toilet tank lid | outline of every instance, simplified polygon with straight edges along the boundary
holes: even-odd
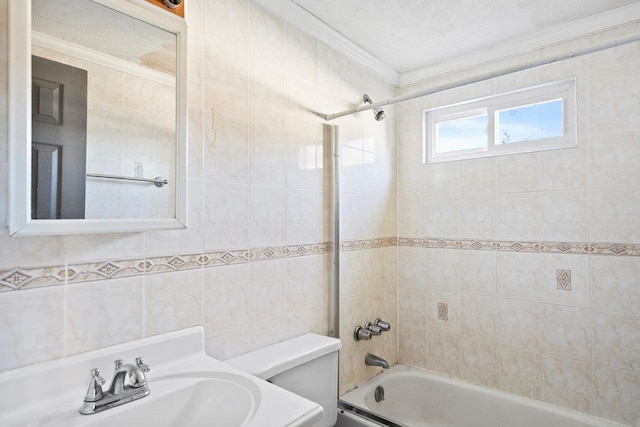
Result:
[[[225,360],[225,362],[250,374],[265,380],[290,369],[330,353],[338,351],[341,347],[341,343],[339,339],[309,333],[304,335],[271,345],[234,358]]]

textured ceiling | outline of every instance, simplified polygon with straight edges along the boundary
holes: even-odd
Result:
[[[32,0],[32,29],[35,31],[137,64],[175,75],[176,63],[176,35],[88,0]]]
[[[570,22],[634,3],[639,0],[423,0],[291,0],[301,7],[390,67],[401,73],[409,72],[440,63],[483,49],[489,49],[506,42],[557,27]]]

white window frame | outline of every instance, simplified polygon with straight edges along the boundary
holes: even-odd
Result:
[[[423,111],[424,125],[424,139],[423,143],[424,151],[423,162],[433,163],[523,153],[573,147],[577,147],[576,78],[571,78],[555,82],[543,84],[454,104]],[[524,106],[543,103],[561,99],[563,103],[563,135],[559,137],[514,142],[506,144],[502,144],[497,133],[498,111]],[[437,124],[459,119],[476,117],[481,114],[486,114],[488,118],[487,129],[487,146],[481,148],[441,152],[437,152]]]

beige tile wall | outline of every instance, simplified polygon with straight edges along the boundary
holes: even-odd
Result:
[[[323,138],[323,121],[317,114],[339,111],[359,102],[364,92],[379,100],[394,95],[395,88],[318,41],[246,0],[188,0],[189,33],[189,230],[179,231],[56,237],[10,237],[0,230],[0,367],[0,371],[194,325],[204,325],[208,353],[223,360],[306,332],[328,333],[328,293],[332,278],[331,237],[330,175],[332,160]],[[358,188],[343,195],[352,199],[343,212],[344,230],[353,240],[395,237],[395,120],[392,109],[386,122],[376,123],[372,117],[344,119],[338,124],[356,131],[358,162],[351,184]],[[356,324],[379,317],[395,320],[395,247],[384,247],[356,252],[383,270],[366,271],[359,294],[365,297]],[[7,73],[0,72],[0,222],[5,219],[7,159]],[[0,67],[7,67],[7,0],[0,0]],[[394,332],[367,348],[394,361],[396,344]],[[359,353],[358,357],[345,357],[354,363],[354,377],[364,377],[364,346],[347,345],[346,354]]]
[[[640,285],[640,259],[637,252],[602,255],[567,248],[579,248],[582,241],[604,249],[613,243],[640,244],[638,158],[640,143],[640,73],[640,43],[634,43],[408,102],[398,107],[399,238],[466,240],[467,249],[439,248],[426,245],[399,247],[399,285],[400,361],[483,385],[633,425],[640,417]],[[577,77],[578,109],[578,148],[426,165],[421,164],[423,109],[570,76]],[[483,242],[475,251],[471,244],[475,238],[481,241],[523,242],[521,246],[493,250]],[[570,272],[570,290],[560,289],[558,274]],[[448,321],[438,317],[438,304],[448,304]],[[430,85],[428,81],[400,90],[407,93]],[[540,251],[527,242],[544,242]],[[572,243],[565,249],[559,242]]]
[[[364,365],[366,353],[372,353],[387,360],[391,365],[397,361],[397,291],[396,268],[397,248],[393,240],[379,245],[367,245],[365,249],[355,250],[351,247],[343,247],[340,256],[340,335],[343,345],[340,361],[340,395],[379,373],[382,369]],[[366,111],[338,121],[340,146],[340,234],[342,240],[365,241],[396,236],[396,186],[395,108],[386,108],[387,116],[385,121],[376,122],[371,111]],[[366,322],[373,322],[377,317],[392,323],[392,329],[367,341],[355,341],[352,335],[356,326],[364,326]],[[393,90],[386,93],[368,93],[374,99],[395,95]],[[362,94],[353,93],[355,99],[361,98]]]
[[[367,353],[371,353],[383,358],[393,365],[397,360],[397,344],[398,338],[396,268],[395,263],[397,248],[393,246],[378,248],[341,252],[340,279],[340,335],[343,345],[340,360],[340,396],[380,372],[381,368],[366,366],[364,360]],[[391,330],[373,338],[368,341],[354,341],[353,334],[356,326],[363,326],[367,322],[373,322],[378,317],[391,323]]]

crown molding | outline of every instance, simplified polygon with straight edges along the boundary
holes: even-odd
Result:
[[[254,0],[254,2],[274,13],[278,15],[287,21],[297,26],[315,38],[331,47],[360,64],[368,68],[374,72],[387,82],[397,86],[400,80],[400,74],[394,69],[388,66],[352,41],[300,6],[293,1],[289,0]]]
[[[640,2],[629,5],[584,18],[509,41],[498,47],[485,49],[464,55],[413,71],[402,73],[398,82],[398,86],[404,86],[426,79],[488,63],[506,59],[581,38],[628,24],[640,20]]]

